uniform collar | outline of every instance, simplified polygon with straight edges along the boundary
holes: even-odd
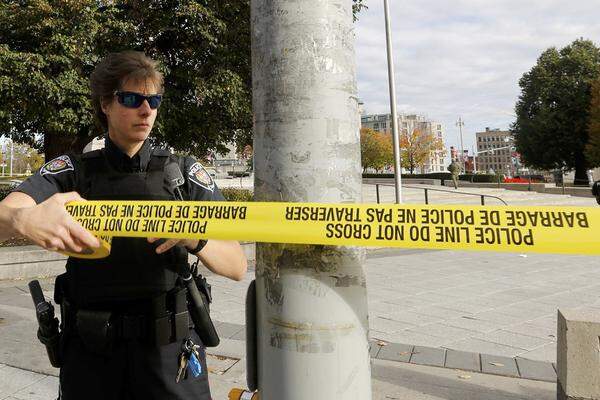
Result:
[[[125,154],[106,134],[105,139],[105,152],[110,163],[117,169],[124,172],[141,172],[146,171],[149,161],[151,153],[151,147],[149,141],[145,140],[141,148],[132,158]]]

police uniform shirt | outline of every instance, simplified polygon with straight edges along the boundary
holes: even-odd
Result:
[[[37,172],[19,185],[14,191],[22,192],[30,196],[39,204],[55,194],[73,191],[83,169],[81,155],[64,154],[48,162]],[[191,157],[185,157],[184,170],[181,174],[185,175],[187,200],[200,201],[221,201],[225,200],[212,178],[202,166]],[[146,171],[152,154],[152,148],[147,139],[143,144],[138,153],[131,157],[121,151],[107,136],[103,151],[109,164],[117,171],[125,173],[130,172],[134,173]]]

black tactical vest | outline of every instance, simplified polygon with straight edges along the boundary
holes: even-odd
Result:
[[[187,253],[180,248],[174,248],[160,255],[156,254],[157,243],[150,244],[145,238],[118,238],[113,238],[111,253],[107,258],[93,260],[69,258],[67,262],[67,296],[77,307],[120,307],[124,304],[147,300],[166,292],[174,287],[177,277],[175,265],[187,261]],[[114,169],[107,160],[103,150],[96,150],[82,155],[82,173],[76,178],[76,189],[81,196],[88,200],[174,200],[175,196],[165,179],[164,168],[168,163],[173,161],[168,151],[161,149],[154,149],[145,172],[122,173]]]

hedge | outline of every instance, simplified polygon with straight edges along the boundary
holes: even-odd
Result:
[[[253,201],[253,191],[247,189],[237,188],[221,188],[220,190],[223,195],[227,201],[238,201],[240,202]]]
[[[402,179],[441,179],[439,180],[451,179],[452,177],[451,173],[447,172],[436,172],[438,173],[420,174],[402,174]],[[395,175],[392,173],[380,173],[382,174],[374,173],[363,173],[362,176],[364,178],[394,178]]]

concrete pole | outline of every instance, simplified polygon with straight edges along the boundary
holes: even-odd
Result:
[[[255,200],[260,201],[355,203],[361,201],[360,125],[355,75],[354,32],[352,21],[351,0],[253,0],[251,4],[255,183]],[[367,335],[368,330],[364,250],[360,248],[257,243],[256,272],[258,342],[258,382],[261,398],[295,400],[371,399],[370,365]]]

